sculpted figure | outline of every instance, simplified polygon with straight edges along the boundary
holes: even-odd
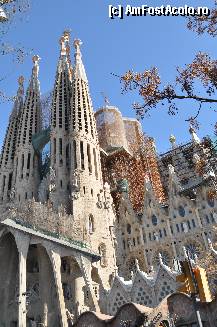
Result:
[[[54,168],[52,167],[50,167],[50,181],[49,190],[50,192],[55,191],[56,187],[56,173]]]
[[[10,202],[13,202],[15,198],[16,194],[16,192],[15,187],[13,187],[10,192],[9,196]]]

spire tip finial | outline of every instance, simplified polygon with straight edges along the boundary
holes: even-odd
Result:
[[[65,30],[60,38],[60,41],[59,41],[61,48],[61,55],[65,55],[69,53],[70,49],[69,47],[70,37],[70,30]]]
[[[41,58],[37,55],[34,55],[32,58],[32,60],[34,64],[38,64],[38,62],[39,62]]]
[[[33,75],[32,76],[37,79],[38,78],[39,66],[39,62],[41,58],[37,55],[34,55],[32,58],[32,60],[34,64],[32,72]]]
[[[24,81],[24,76],[20,75],[22,76],[19,76],[18,81],[18,83],[21,87],[23,85]]]
[[[190,135],[191,133],[192,141],[195,143],[200,143],[200,140],[197,134],[196,135],[196,130],[195,129],[192,125],[191,123],[189,129]]]
[[[75,39],[74,42],[74,46],[76,50],[80,50],[80,46],[83,44],[81,40],[79,39]]]
[[[71,30],[70,29],[66,29],[65,31],[64,29],[63,36],[67,42],[68,41],[69,41],[70,36],[71,32]]]
[[[176,146],[176,138],[172,133],[169,138],[170,143],[173,150]]]

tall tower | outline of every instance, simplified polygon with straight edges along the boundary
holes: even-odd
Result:
[[[18,201],[22,201],[33,197],[37,198],[37,191],[40,180],[39,171],[40,157],[34,150],[32,143],[32,136],[41,131],[42,126],[40,96],[40,86],[38,78],[39,66],[39,56],[33,56],[33,66],[32,73],[27,91],[23,108],[20,115],[19,124],[19,129],[16,147],[16,153],[14,161],[14,174],[13,178],[15,187],[16,199]]]
[[[102,188],[102,177],[100,163],[99,147],[95,120],[92,105],[92,103],[89,92],[88,82],[84,66],[82,62],[82,58],[80,50],[81,40],[74,40],[75,54],[75,61],[73,78],[72,83],[71,117],[70,126],[70,139],[73,159],[71,163],[71,176],[72,186],[74,185],[73,181],[79,174],[79,183],[83,193],[86,194],[85,189],[86,187],[90,187],[90,181],[94,183],[95,187]]]
[[[1,156],[0,167],[0,203],[7,201],[12,188],[13,178],[13,170],[15,153],[16,147],[17,137],[19,125],[19,117],[23,104],[24,87],[23,86],[24,79],[21,75],[18,80],[19,86],[13,109],[9,119],[9,122],[5,138]]]
[[[113,226],[115,217],[113,212],[112,203],[109,186],[103,184],[100,160],[100,151],[94,114],[89,89],[88,82],[80,50],[81,40],[74,40],[75,54],[75,62],[73,71],[72,86],[71,113],[69,138],[72,157],[71,165],[70,186],[72,203],[73,215],[74,220],[79,222],[91,244],[93,250],[100,253],[102,256],[101,262],[97,264],[96,270],[102,278],[102,283],[106,286],[108,282],[108,277],[114,270],[115,266],[114,243]]]
[[[69,183],[71,154],[68,136],[69,131],[70,111],[71,87],[72,70],[70,61],[69,46],[69,33],[65,31],[60,40],[61,49],[57,69],[54,87],[52,103],[51,128],[51,166],[55,173],[55,182],[56,186],[51,195],[51,200],[56,208],[61,204],[67,206],[69,199],[69,191],[70,187]]]

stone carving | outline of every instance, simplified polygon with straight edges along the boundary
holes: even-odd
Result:
[[[79,199],[80,195],[80,193],[78,192],[71,192],[71,196],[73,200],[75,200]]]
[[[9,195],[10,202],[14,202],[16,194],[16,190],[15,187],[13,187],[10,192]]]
[[[58,208],[58,213],[59,217],[64,217],[66,215],[66,211],[65,207],[61,204]]]
[[[52,167],[50,167],[50,178],[49,191],[52,192],[56,190],[56,173],[54,168]]]
[[[39,202],[43,203],[47,201],[48,184],[48,182],[47,178],[43,178],[43,179],[39,186],[38,192],[38,196]]]
[[[77,200],[80,196],[80,177],[79,179],[80,172],[77,170],[75,170],[72,175],[72,189],[71,196],[73,200]]]
[[[103,206],[103,204],[101,198],[101,194],[97,194],[97,196],[98,200],[96,204],[97,204],[97,207],[101,209]]]
[[[74,170],[74,171],[72,175],[72,188],[78,191],[79,191],[80,185],[80,177],[79,179],[80,172],[78,170]]]
[[[128,245],[130,252],[132,249],[132,245],[133,247],[131,239],[129,237],[127,240]]]
[[[173,165],[169,164],[168,166],[169,174],[171,175],[175,175],[175,170]]]
[[[104,185],[104,187],[105,201],[104,205],[106,209],[107,209],[111,208],[113,200],[112,199],[110,191],[110,185],[106,182]]]
[[[71,312],[67,309],[66,308],[66,313],[68,321],[69,322],[73,324],[74,322],[74,314],[70,313]]]

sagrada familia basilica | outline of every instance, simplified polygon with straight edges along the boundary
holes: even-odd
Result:
[[[0,327],[44,326],[48,327],[85,326],[149,326],[147,321],[152,321],[152,326],[196,326],[192,299],[178,290],[179,261],[184,257],[186,248],[192,259],[200,257],[204,250],[209,250],[216,256],[216,252],[212,246],[214,226],[217,222],[217,203],[212,194],[212,186],[216,184],[215,170],[216,164],[215,145],[209,137],[199,139],[192,126],[189,131],[191,139],[187,144],[177,145],[174,135],[170,137],[171,149],[162,155],[157,153],[153,139],[144,135],[140,123],[135,119],[123,117],[119,109],[107,104],[94,113],[86,73],[82,60],[80,39],[74,40],[74,63],[71,63],[69,33],[65,31],[60,40],[60,52],[52,96],[50,124],[45,128],[43,124],[39,76],[39,57],[34,55],[32,72],[26,92],[24,92],[24,78],[20,76],[18,89],[8,126],[0,159]],[[211,296],[208,304],[200,306],[204,326],[216,326],[217,305]],[[48,144],[50,152],[44,156],[43,151]]]

